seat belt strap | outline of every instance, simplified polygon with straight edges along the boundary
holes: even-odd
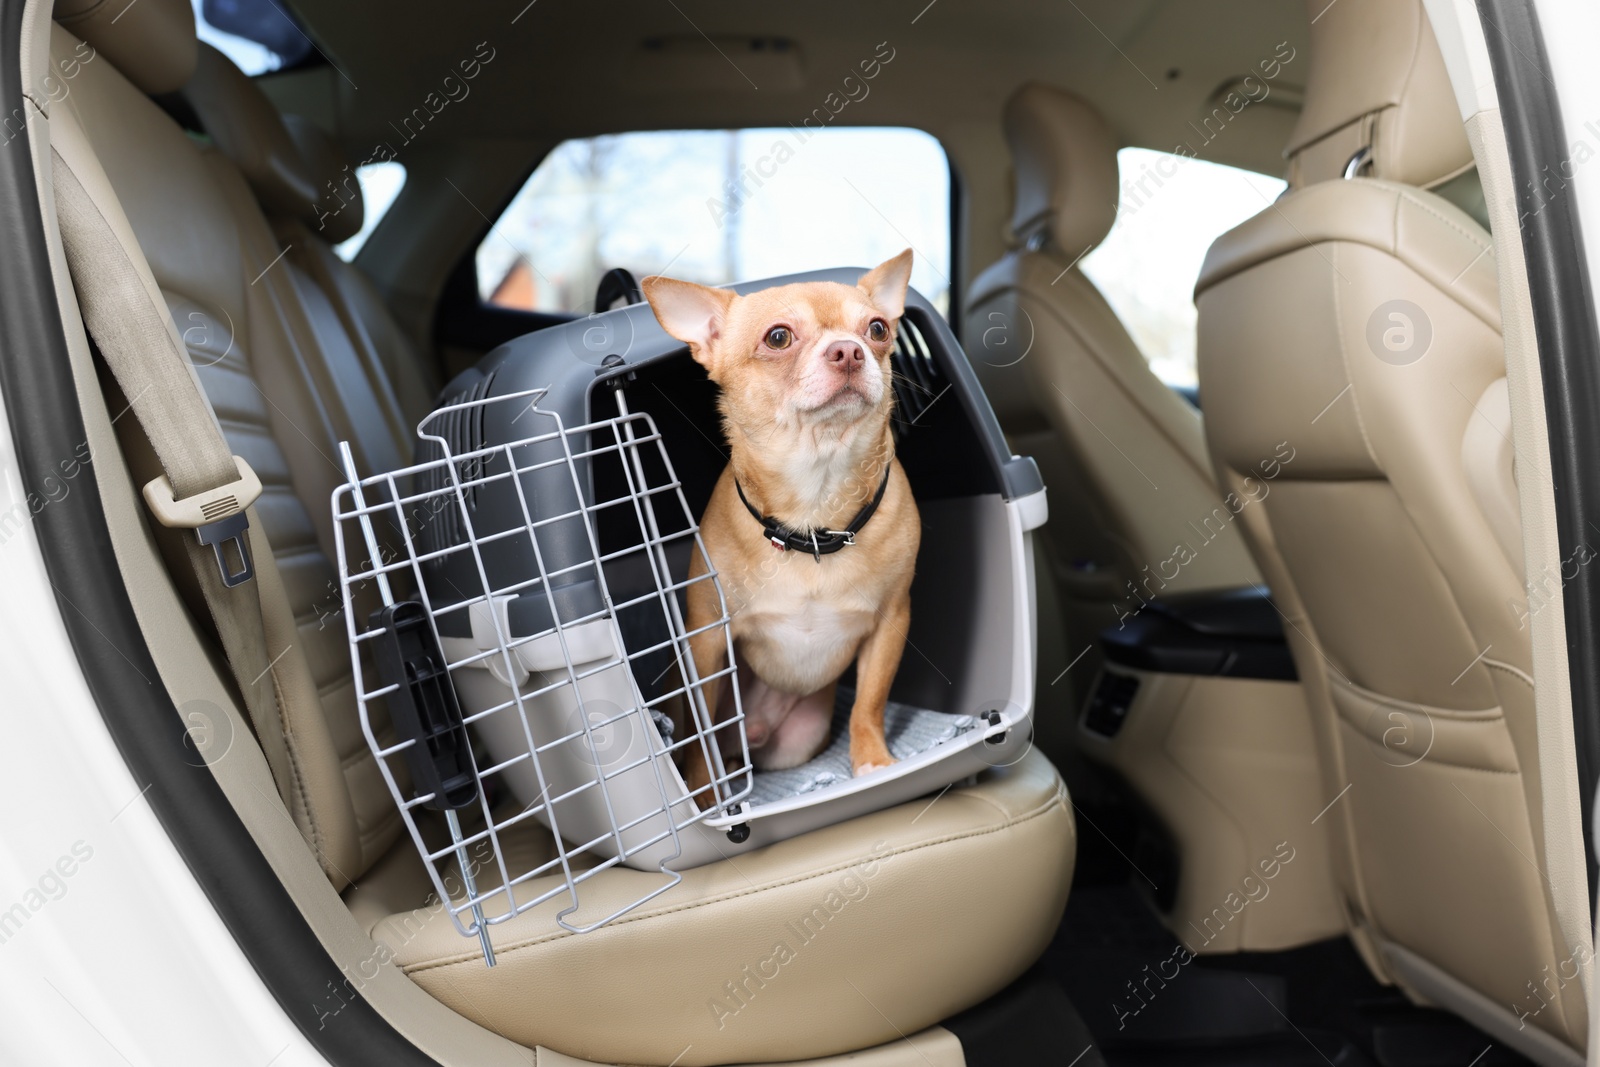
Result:
[[[143,488],[146,502],[162,525],[194,531],[183,542],[220,642],[281,796],[289,803],[289,758],[265,635],[260,594],[251,555],[248,510],[262,489],[246,461],[232,455],[169,316],[153,302],[138,270],[104,214],[59,153],[52,149],[56,206],[66,257],[85,325],[127,399],[164,472]]]

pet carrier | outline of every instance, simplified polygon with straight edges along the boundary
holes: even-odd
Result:
[[[852,778],[848,753],[849,672],[842,681],[831,746],[804,767],[771,773],[751,770],[726,609],[707,629],[728,643],[728,666],[711,679],[696,676],[684,622],[691,552],[704,552],[696,522],[726,461],[713,384],[642,303],[530,334],[501,347],[450,383],[438,408],[420,424],[416,465],[362,477],[345,451],[349,482],[333,494],[342,592],[366,737],[439,893],[463,934],[479,937],[492,966],[486,926],[565,894],[558,922],[571,931],[589,931],[672,887],[680,871],[939,790],[985,769],[1020,760],[1029,745],[1034,664],[1033,563],[1029,533],[1046,518],[1043,486],[1032,460],[1009,455],[995,419],[946,323],[926,300],[911,292],[893,355],[897,449],[924,523],[908,639],[885,719],[893,767]],[[622,908],[585,915],[578,900],[583,882],[618,864],[659,876]],[[552,831],[556,854],[518,865],[505,839],[530,818]],[[703,753],[713,779],[692,797],[679,768],[691,746]],[[733,716],[716,720],[704,696],[707,685],[725,676],[735,695]],[[740,293],[795,281],[855,282],[861,272],[827,271],[738,286]],[[425,809],[444,812],[445,832]],[[719,582],[714,570],[692,581]]]

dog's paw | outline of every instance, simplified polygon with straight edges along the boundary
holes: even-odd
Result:
[[[852,722],[850,753],[853,775],[858,777],[876,770],[886,769],[896,762],[895,758],[890,754],[881,731],[857,731],[855,722]]]
[[[876,760],[869,759],[853,764],[853,775],[859,777],[880,770],[888,769],[896,762],[893,758],[886,755]]]

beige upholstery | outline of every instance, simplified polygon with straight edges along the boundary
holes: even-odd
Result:
[[[370,299],[357,270],[337,258],[328,242],[301,224],[302,217],[316,214],[323,182],[284,119],[254,84],[223,55],[204,43],[196,73],[184,92],[218,149],[235,164],[268,216],[278,247],[285,253],[281,266],[295,287],[303,312],[307,348],[322,350],[325,358],[307,362],[318,394],[325,399],[338,438],[365,442],[364,470],[392,469],[410,462],[415,441],[414,425],[431,406],[434,393],[421,361],[374,294]],[[381,351],[372,341],[374,335],[390,339]],[[404,385],[409,407],[402,405],[397,385]]]
[[[363,367],[363,381],[350,383],[356,395],[346,400],[358,418],[381,419],[402,454],[410,456],[416,422],[431,409],[439,384],[364,274],[338,257],[331,246],[360,230],[364,213],[360,187],[353,170],[332,137],[303,116],[282,116],[253,82],[210,45],[200,45],[200,63],[183,93],[220,150],[239,168],[268,217],[299,282],[313,286],[304,298],[325,346],[354,350],[344,365]]]
[[[238,167],[266,212],[298,212],[304,203],[317,200],[319,189],[300,151],[276,107],[226,56],[208,44],[200,44],[197,66],[184,94],[219,150]]]
[[[1003,130],[1011,150],[1015,184],[1011,231],[1018,243],[1052,248],[1073,258],[1085,253],[1105,239],[1117,216],[1119,176],[1115,141],[1107,124],[1088,103],[1070,94],[1036,83],[1023,86],[1008,101],[1003,114]]]
[[[354,699],[348,659],[329,637],[337,631],[337,595],[327,500],[340,475],[331,458],[334,436],[326,406],[311,385],[305,369],[322,355],[307,348],[306,326],[293,283],[281,264],[266,270],[279,250],[237,172],[215,152],[201,148],[108,64],[85,64],[71,94],[56,106],[51,120],[59,141],[75,135],[104,169],[192,357],[230,445],[253,466],[265,488],[255,510],[275,550],[300,639],[273,668],[279,687],[304,699],[282,699],[296,779],[289,794],[298,801],[294,814],[335,883],[347,881],[388,848],[401,827],[397,816],[381,795],[381,779],[349,708]],[[63,55],[77,43],[58,29],[51,47]]]
[[[1474,162],[1437,43],[1421,3],[1397,3],[1377,17],[1386,0],[1359,0],[1341,12],[1333,9],[1336,4],[1316,10],[1304,105],[1287,147],[1291,185],[1299,186],[1340,177],[1355,151],[1370,149],[1370,175],[1428,189],[1470,169]]]
[[[302,204],[299,213],[302,219],[316,230],[321,238],[329,244],[338,244],[357,234],[364,223],[364,205],[353,167],[333,137],[310,119],[297,115],[282,115],[283,120],[314,180],[318,195],[308,208]]]
[[[1539,762],[1515,489],[1506,449],[1485,442],[1485,430],[1503,438],[1507,422],[1497,280],[1489,234],[1449,202],[1401,181],[1338,178],[1301,187],[1213,244],[1197,286],[1199,360],[1210,448],[1225,487],[1237,487],[1260,447],[1286,441],[1296,454],[1265,500],[1240,517],[1281,610],[1317,726],[1325,793],[1335,840],[1335,868],[1353,932],[1375,966],[1424,999],[1435,996],[1385,959],[1418,958],[1475,994],[1449,1006],[1470,1014],[1474,1004],[1522,1005],[1530,983],[1572,957],[1576,947],[1562,945],[1545,881]],[[1455,111],[1403,146],[1392,130],[1449,92],[1439,60],[1418,0],[1342,0],[1313,27],[1313,90],[1349,92],[1351,105],[1308,98],[1308,117],[1362,114],[1375,123],[1375,165],[1424,184],[1460,166],[1467,144]],[[1526,1023],[1581,1049],[1587,1029],[1586,1008],[1575,983]],[[1322,141],[1299,138],[1303,151],[1319,152]]]
[[[1036,84],[1022,87],[1006,105],[1004,121],[1017,178],[1013,249],[972,282],[964,322],[964,345],[1014,451],[1035,456],[1051,494],[1056,521],[1044,528],[1047,565],[1061,588],[1069,660],[1092,642],[1097,631],[1159,593],[1243,586],[1261,580],[1231,519],[1214,484],[1199,412],[1157,378],[1118,317],[1076,262],[1105,236],[1117,214],[1117,144],[1109,127],[1085,101],[1064,91]],[[1085,684],[1094,675],[1092,662],[1062,685]]]
[[[355,170],[332,136],[307,118],[287,114],[284,119],[318,192],[315,198],[272,220],[280,235],[290,247],[290,256],[315,280],[335,309],[346,332],[370,368],[377,388],[391,392],[391,408],[403,417],[405,441],[414,441],[416,423],[431,409],[441,386],[430,364],[423,359],[365,273],[336,254],[332,246],[359,232],[365,219],[362,193]]]
[[[1153,673],[1108,664],[1107,675],[1137,679],[1137,690],[1122,727],[1110,739],[1080,725],[1077,744],[1086,754],[1118,771],[1174,837],[1183,863],[1172,905],[1160,917],[1191,950],[1199,954],[1284,950],[1342,934],[1345,924],[1331,875],[1329,849],[1320,827],[1307,831],[1326,802],[1321,786],[1310,716],[1302,687],[1295,682]],[[1261,878],[1261,862],[1275,855],[1293,857],[1268,883]],[[1224,905],[1230,895],[1254,899],[1239,912]],[[1269,895],[1274,902],[1256,908]],[[1254,880],[1240,884],[1247,872]]]
[[[420,986],[518,1041],[580,1055],[626,1038],[633,1062],[667,1063],[684,1051],[674,1030],[640,1021],[636,1005],[660,999],[671,976],[731,980],[772,953],[769,938],[817,904],[836,925],[808,943],[753,1014],[763,1021],[707,1040],[681,1064],[823,1055],[892,1041],[994,993],[1029,965],[1054,933],[1070,881],[1075,840],[1069,804],[1053,767],[1036,755],[1016,769],[920,802],[698,871],[625,924],[586,937],[556,938],[548,915],[527,915],[495,931],[504,942],[501,967],[453,963],[473,945],[436,920],[389,942]],[[390,390],[377,381],[397,350],[370,361],[342,326],[326,290],[285,251],[237,165],[218,150],[188,135],[109,63],[84,64],[71,94],[51,109],[51,141],[150,270],[232,447],[251,462],[265,486],[254,512],[272,552],[258,572],[268,641],[290,759],[289,814],[333,886],[349,889],[353,912],[389,932],[426,903],[426,880],[360,734],[330,552],[329,494],[341,477],[333,458],[338,440],[348,439],[365,469],[380,469],[405,455]],[[594,902],[625,895],[640,875],[615,869],[584,883]],[[121,420],[125,449],[137,479],[142,447],[133,420]],[[50,45],[57,56],[70,55],[79,42],[57,26]],[[860,885],[843,876],[866,861],[878,866]],[[218,109],[207,122],[215,145],[229,116]],[[592,994],[550,1009],[561,987]],[[835,1000],[844,978],[861,993],[855,1001]],[[550,839],[535,832],[523,846],[548,850]],[[836,884],[853,910],[834,913]],[[388,1010],[374,985],[363,987],[380,1011]],[[472,988],[472,998],[450,1000],[454,985]],[[186,0],[140,0],[139,6],[183,5]],[[974,900],[995,914],[973,922]],[[692,1025],[707,1008],[697,997]]]
[[[196,65],[196,39],[193,9],[189,5],[165,2],[144,3],[139,0],[61,0],[54,7],[54,20],[90,43],[142,91],[153,95],[171,92],[185,85]]]
[[[526,1045],[539,1041],[587,1059],[627,1063],[664,1062],[685,1049],[682,1065],[818,1056],[870,1046],[936,1023],[972,1001],[973,990],[997,991],[1018,976],[1038,951],[1040,931],[1052,928],[1064,907],[1072,863],[1057,843],[1073,835],[1072,811],[1055,770],[1035,752],[1014,767],[970,789],[953,789],[935,802],[918,801],[768,847],[754,854],[685,872],[684,886],[594,934],[575,936],[555,928],[552,916],[568,902],[563,896],[492,930],[498,963],[492,972],[437,910],[388,917],[373,931],[411,977],[445,1003]],[[641,872],[617,871],[584,885],[578,921],[603,914],[660,881]]]

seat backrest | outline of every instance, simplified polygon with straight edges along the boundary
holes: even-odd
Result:
[[[408,440],[413,437],[417,421],[432,410],[441,386],[434,367],[423,359],[366,273],[337,254],[333,247],[360,232],[365,216],[362,188],[349,158],[332,135],[307,117],[289,114],[283,117],[318,188],[318,198],[301,206],[299,213],[272,219],[304,270],[322,287],[363,358],[375,367],[375,376],[392,391],[395,406],[406,420]]]
[[[51,107],[51,141],[114,226],[127,232],[149,267],[230,445],[259,474],[264,490],[253,511],[270,541],[276,566],[270,575],[259,570],[273,673],[289,753],[292,782],[281,783],[293,817],[333,883],[340,888],[357,877],[396,840],[402,825],[360,729],[339,601],[329,509],[330,493],[342,480],[336,442],[347,438],[365,469],[376,469],[403,456],[370,386],[362,386],[367,370],[342,332],[327,329],[338,317],[310,303],[317,289],[286,257],[236,164],[186,132],[145,94],[170,92],[188,81],[196,61],[194,48],[173,47],[172,37],[193,36],[193,15],[187,0],[140,0],[115,18],[76,21],[98,58],[80,64],[70,92]],[[292,175],[300,159],[285,131],[280,142],[259,142],[282,172]],[[52,34],[53,60],[66,61],[80,45],[59,23]],[[126,73],[107,61],[127,54]],[[173,574],[183,584],[182,564]]]
[[[1085,595],[1136,609],[1142,600],[1161,593],[1249,585],[1260,579],[1213,479],[1199,412],[1156,377],[1119,318],[1077,263],[1107,236],[1118,211],[1117,144],[1109,127],[1088,103],[1073,95],[1041,84],[1028,84],[1011,97],[1004,110],[1004,129],[1012,153],[1016,186],[1009,252],[972,283],[965,319],[965,347],[1014,448],[1036,456],[1052,494],[1052,511],[1062,518],[1046,527],[1058,564]],[[1102,624],[1116,621],[1109,609]]]
[[[1421,0],[1315,0],[1306,106],[1289,144],[1291,192],[1212,245],[1197,285],[1199,366],[1209,446],[1224,487],[1238,488],[1263,456],[1291,451],[1268,496],[1241,512],[1240,520],[1281,611],[1317,725],[1330,830],[1352,931],[1374,967],[1418,997],[1453,1008],[1510,1043],[1528,1050],[1541,1032],[1581,1049],[1588,1024],[1579,984],[1533,1001],[1528,983],[1588,955],[1588,946],[1563,943],[1546,874],[1539,752],[1496,269],[1491,236],[1463,211],[1426,189],[1467,174],[1473,157]]]
[[[414,444],[416,422],[432,408],[439,384],[364,273],[338,256],[333,246],[360,231],[365,214],[359,179],[334,139],[308,118],[282,114],[261,89],[216,49],[202,43],[194,75],[182,93],[219,151],[237,166],[253,190],[299,280],[316,288],[304,296],[318,329],[335,348],[351,347],[347,365],[363,367],[375,408],[356,398],[352,411],[387,424],[406,451]]]
[[[271,269],[284,275],[293,298],[282,317],[305,334],[304,346],[322,357],[305,361],[320,396],[325,399],[336,435],[355,443],[365,470],[393,469],[409,461],[412,440],[384,365],[354,341],[328,292],[304,266],[318,257],[307,246],[313,238],[297,231],[287,235],[272,227],[268,232],[282,260]],[[265,211],[268,222],[297,217],[320,198],[321,184],[279,111],[255,84],[216,48],[202,42],[194,74],[182,93],[220,154],[237,168],[259,206],[256,216]]]

